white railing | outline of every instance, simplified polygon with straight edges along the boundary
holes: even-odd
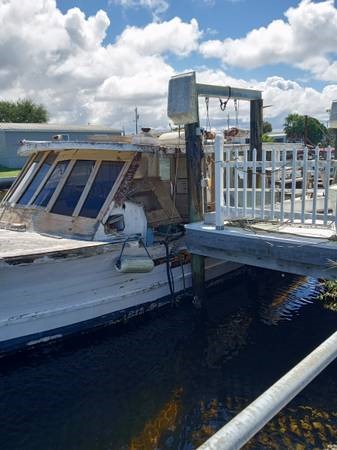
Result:
[[[332,148],[309,150],[305,147],[301,152],[297,147],[289,151],[289,147],[281,149],[262,149],[262,161],[257,160],[257,153],[255,148],[249,158],[249,149],[229,148],[224,149],[224,143],[223,136],[217,135],[215,146],[215,195],[216,229],[222,229],[226,220],[231,220],[235,218],[268,220],[272,221],[308,224],[316,226],[326,226],[336,222],[337,204],[337,186],[331,186],[337,166],[337,161],[331,159]]]

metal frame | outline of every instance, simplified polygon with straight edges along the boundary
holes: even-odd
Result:
[[[232,98],[240,100],[245,100],[249,101],[258,100],[262,99],[262,95],[261,91],[250,89],[239,88],[227,86],[223,86],[204,84],[196,83],[196,89],[198,96],[209,97],[217,97],[215,98],[223,97]]]

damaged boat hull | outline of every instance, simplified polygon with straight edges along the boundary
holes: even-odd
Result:
[[[166,263],[162,259],[149,274],[117,272],[114,268],[114,261],[118,255],[117,251],[82,257],[54,258],[45,256],[29,262],[10,264],[2,264],[0,271],[0,283],[2,287],[0,330],[0,353],[12,351],[57,339],[73,333],[82,332],[100,326],[109,325],[130,319],[169,303],[171,299],[169,286],[166,273]],[[206,276],[207,281],[217,279],[225,273],[235,270],[238,266],[232,263],[208,259],[207,263]],[[191,286],[190,264],[184,264],[184,271],[180,265],[171,269],[174,278],[175,292],[178,293]]]

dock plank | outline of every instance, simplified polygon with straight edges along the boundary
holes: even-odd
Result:
[[[318,278],[331,279],[337,279],[337,242],[329,239],[303,236],[259,230],[245,229],[226,225],[224,230],[216,230],[214,226],[199,222],[186,225],[186,240],[189,251],[196,254],[250,265],[265,268]]]

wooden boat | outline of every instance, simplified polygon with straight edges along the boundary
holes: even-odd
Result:
[[[114,139],[104,138],[82,142],[58,140],[47,142],[24,142],[18,152],[28,157],[22,172],[1,203],[0,212],[0,353],[31,346],[95,327],[119,322],[139,315],[170,302],[191,285],[189,257],[180,238],[181,225],[187,220],[186,164],[184,151],[179,142],[164,146],[148,132],[136,137]],[[225,273],[238,268],[236,264],[207,259],[206,264],[206,280],[215,280]]]

